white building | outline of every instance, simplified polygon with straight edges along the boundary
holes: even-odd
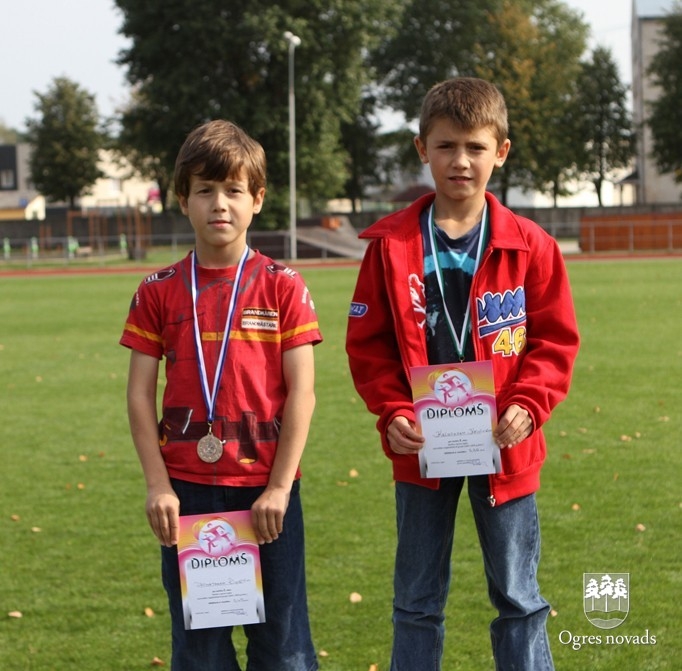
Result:
[[[633,178],[636,188],[636,203],[641,204],[674,203],[679,202],[682,191],[682,185],[675,183],[672,173],[661,174],[658,170],[651,156],[653,142],[651,130],[646,123],[649,103],[657,98],[660,93],[658,87],[654,86],[647,72],[652,60],[658,49],[661,38],[662,19],[675,8],[676,0],[633,0],[632,11],[632,77],[633,119],[638,131],[637,142],[636,165]]]
[[[131,176],[132,172],[126,162],[116,161],[111,153],[101,149],[98,166],[104,175],[91,187],[89,195],[85,195],[78,199],[78,205],[82,211],[133,207],[150,208],[155,211],[159,211],[161,206],[158,200],[158,188],[155,182]],[[45,198],[35,190],[31,181],[28,167],[30,147],[27,143],[15,145],[0,145],[0,220],[45,220]]]

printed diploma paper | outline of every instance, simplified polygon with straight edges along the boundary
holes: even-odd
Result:
[[[265,620],[259,548],[251,521],[250,510],[200,515],[180,516],[180,537],[178,547],[178,555],[185,624],[185,629],[196,629],[257,623]]]
[[[493,438],[493,431],[497,423],[497,417],[492,362],[483,361],[415,367],[411,368],[412,387],[417,429],[425,437],[425,444],[419,454],[421,477],[429,478],[477,475],[501,472],[501,463],[499,449]]]

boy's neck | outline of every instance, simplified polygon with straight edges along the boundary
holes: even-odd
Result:
[[[481,220],[485,204],[485,198],[475,201],[456,201],[440,199],[437,194],[434,204],[434,223],[452,239],[456,239],[463,236],[475,227]]]
[[[199,266],[209,269],[220,269],[227,268],[238,265],[245,248],[246,244],[236,247],[232,245],[224,247],[208,247],[197,245],[195,248],[196,261]],[[253,251],[249,249],[249,258],[253,255]]]

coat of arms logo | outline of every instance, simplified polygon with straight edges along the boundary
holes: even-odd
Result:
[[[614,629],[624,622],[629,612],[629,573],[583,573],[583,596],[584,612],[588,620],[595,626],[601,629]]]

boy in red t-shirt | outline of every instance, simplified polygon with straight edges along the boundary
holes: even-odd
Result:
[[[145,278],[134,297],[120,343],[132,350],[127,394],[130,428],[147,484],[146,512],[152,530],[161,543],[163,582],[169,597],[173,638],[172,667],[175,671],[239,670],[229,627],[189,630],[184,629],[177,551],[179,514],[188,515],[249,509],[260,547],[266,622],[245,626],[250,668],[284,671],[310,671],[318,668],[309,627],[305,581],[303,522],[299,490],[300,466],[315,402],[313,346],[321,341],[316,314],[306,286],[298,273],[247,247],[247,232],[253,218],[263,207],[266,181],[266,159],[261,145],[228,121],[212,121],[192,130],[180,150],[175,167],[175,190],[181,208],[195,231],[195,249],[182,260]],[[165,357],[166,382],[159,422],[156,400],[159,361]]]

